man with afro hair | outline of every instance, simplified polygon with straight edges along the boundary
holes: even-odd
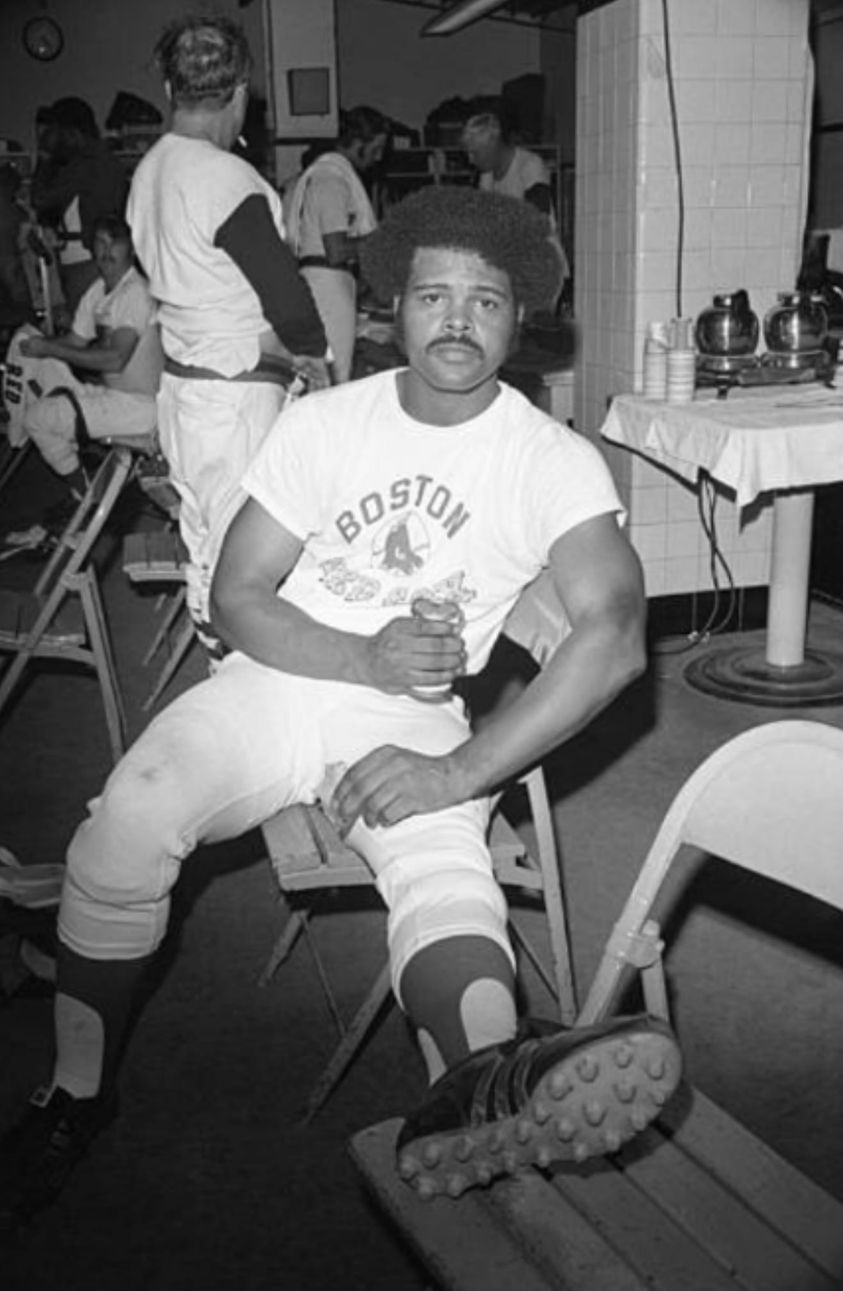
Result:
[[[416,1032],[432,1088],[399,1135],[397,1169],[422,1196],[451,1196],[520,1168],[611,1153],[651,1121],[678,1084],[682,1059],[668,1026],[645,1015],[575,1030],[518,1022],[506,902],[494,876],[486,838],[492,793],[581,729],[645,668],[644,601],[639,564],[620,528],[622,506],[596,447],[543,413],[497,378],[525,305],[553,282],[545,229],[518,200],[437,187],[395,206],[364,248],[369,279],[393,295],[407,365],[312,394],[284,410],[243,478],[248,498],[228,532],[212,587],[213,622],[231,650],[214,675],[177,698],[144,732],[116,768],[71,842],[59,922],[58,1061],[54,1075],[6,1146],[5,1160],[17,1161],[25,1214],[54,1195],[77,1156],[113,1111],[115,1057],[141,974],[166,932],[170,895],[183,862],[198,843],[235,836],[293,803],[321,801],[351,846],[365,856],[389,910],[388,937],[394,992]],[[481,670],[520,591],[549,568],[571,628],[543,669],[516,700],[473,733],[454,682]]]

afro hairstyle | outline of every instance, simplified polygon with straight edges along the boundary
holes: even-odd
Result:
[[[528,203],[512,197],[456,185],[438,185],[421,188],[390,209],[379,227],[360,245],[361,271],[379,298],[388,302],[404,294],[417,248],[444,248],[472,252],[509,276],[516,303],[528,313],[551,304],[561,288],[561,263],[549,239],[548,218]]]

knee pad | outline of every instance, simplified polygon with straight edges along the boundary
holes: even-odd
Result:
[[[434,943],[457,937],[477,936],[496,943],[514,964],[514,959],[507,931],[508,912],[505,898],[492,873],[457,868],[418,875],[413,883],[405,885],[389,909],[388,934],[393,983],[397,995],[401,975],[408,961],[421,950]]]
[[[93,959],[132,959],[152,952],[162,940],[168,922],[171,890],[179,876],[181,860],[192,850],[192,841],[179,832],[178,780],[135,765],[130,759],[124,759],[110,778],[102,797],[92,804],[89,817],[77,829],[67,853],[67,873],[59,914],[59,930],[63,941],[78,953]]]

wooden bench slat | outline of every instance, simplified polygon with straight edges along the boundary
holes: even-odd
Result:
[[[843,1287],[843,1205],[778,1154],[694,1086],[690,1111],[678,1100],[668,1105],[660,1117],[661,1124],[671,1132],[672,1140],[734,1192],[746,1199],[800,1250],[819,1263],[834,1280],[837,1287]]]
[[[591,1291],[644,1291],[643,1284],[631,1280],[616,1263],[608,1274],[603,1260],[612,1256],[606,1247],[596,1251],[594,1238],[586,1232],[574,1212],[570,1212],[572,1248],[580,1235],[586,1243],[575,1257],[591,1273],[600,1274],[587,1283],[561,1282],[555,1273],[543,1271],[489,1206],[486,1193],[477,1191],[467,1194],[456,1202],[443,1198],[425,1203],[400,1179],[395,1168],[395,1142],[402,1121],[395,1119],[362,1131],[351,1139],[350,1150],[357,1167],[384,1207],[442,1287],[462,1291],[469,1287],[491,1291],[576,1291],[576,1287],[588,1285]],[[611,1280],[616,1273],[627,1280]]]

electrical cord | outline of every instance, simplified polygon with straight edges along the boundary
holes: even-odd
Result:
[[[683,264],[685,233],[685,205],[684,184],[675,85],[673,70],[669,17],[668,12],[668,0],[662,0],[663,29],[664,37],[666,78],[676,170],[678,219],[676,269],[675,280],[676,314],[677,318],[683,318]]]
[[[713,637],[727,628],[734,614],[737,593],[731,569],[721,549],[716,527],[715,513],[717,502],[717,493],[713,482],[709,476],[702,474],[697,497],[697,507],[700,521],[709,544],[709,569],[714,595],[713,604],[703,627],[693,629],[687,634],[681,645],[655,647],[650,651],[654,656],[675,655],[685,653],[699,645],[704,645]],[[728,582],[728,600],[725,612],[720,616],[722,590],[718,565]]]

